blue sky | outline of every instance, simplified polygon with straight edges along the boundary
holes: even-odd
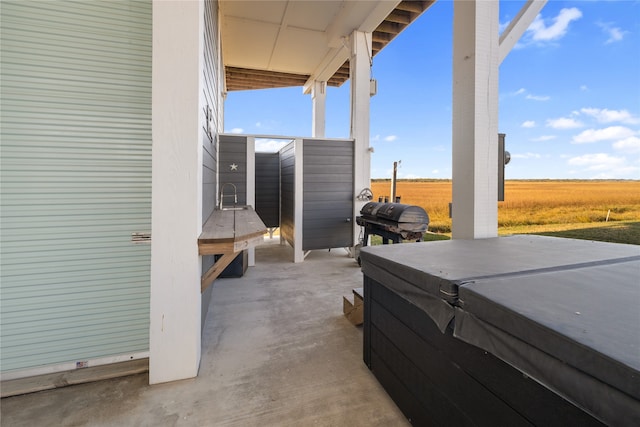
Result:
[[[556,1],[550,0],[516,46],[501,64],[499,87],[499,131],[506,134],[506,145],[513,159],[506,169],[506,179],[640,179],[640,1]],[[371,144],[374,148],[371,166],[371,178],[390,178],[393,161],[401,160],[398,178],[451,178],[452,29],[453,5],[450,0],[439,0],[374,58],[372,73],[378,84],[378,92],[371,100]],[[311,132],[311,97],[297,88],[230,92],[225,103],[225,132],[271,135],[309,136]],[[345,138],[349,136],[349,81],[339,88],[328,88],[326,137]],[[526,2],[502,0],[500,4],[500,24],[503,29]],[[262,141],[260,147],[273,147],[274,141]]]

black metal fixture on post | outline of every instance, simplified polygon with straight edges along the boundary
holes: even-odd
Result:
[[[498,201],[504,201],[505,166],[510,162],[511,157],[509,152],[505,150],[505,138],[506,134],[502,133],[498,133],[498,144],[499,142],[498,151]]]
[[[396,191],[397,169],[398,167],[401,163],[401,159],[400,161],[394,162],[393,165],[393,172],[391,182],[391,192],[390,199],[388,199],[392,202],[398,202],[396,199]]]

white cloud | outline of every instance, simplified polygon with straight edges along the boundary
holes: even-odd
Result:
[[[371,137],[371,141],[378,141],[380,140],[380,136],[381,135],[377,134],[372,138]]]
[[[230,133],[237,134],[241,134],[245,131],[241,128],[234,128],[232,129],[231,129]]]
[[[528,152],[526,153],[520,153],[512,154],[511,156],[512,158],[527,159],[538,159],[542,157],[541,155],[537,153]]]
[[[528,99],[538,101],[546,101],[550,100],[550,96],[544,95],[536,95],[528,94],[527,96],[526,94],[526,99]]]
[[[588,87],[585,85],[581,85],[580,88],[581,91],[588,91]]]
[[[581,156],[570,158],[567,163],[572,166],[579,167],[584,172],[591,172],[596,174],[591,177],[597,179],[628,178],[636,178],[640,168],[628,165],[625,158],[612,156],[606,153],[596,153],[594,154],[586,154]]]
[[[591,177],[591,179],[605,180],[608,179],[637,179],[637,177],[640,172],[640,168],[631,166],[627,166],[618,168],[612,171],[601,172]]]
[[[614,149],[621,152],[634,154],[636,153],[640,153],[640,138],[635,136],[631,136],[631,137],[620,140],[616,142],[612,145]]]
[[[262,123],[260,122],[256,122],[255,126],[259,128],[262,127]]]
[[[573,137],[572,143],[580,144],[585,143],[592,143],[601,141],[622,139],[634,136],[635,132],[627,127],[619,126],[611,126],[603,129],[588,129]]]
[[[397,137],[396,135],[389,135],[384,138],[385,141],[390,142],[394,141],[398,138]]]
[[[398,178],[409,179],[415,179],[420,178],[420,176],[416,174],[402,174],[398,173]]]
[[[534,128],[536,125],[535,121],[529,120],[524,122],[521,125],[521,127],[526,128]]]
[[[628,32],[623,30],[619,27],[614,27],[612,22],[598,22],[597,24],[602,30],[608,38],[605,42],[605,44],[608,44],[620,41],[622,41],[624,37]]]
[[[548,119],[546,122],[546,126],[556,129],[572,129],[581,127],[584,125],[579,121],[572,118],[560,118],[556,119]]]
[[[532,40],[537,41],[551,41],[560,39],[566,34],[570,23],[582,17],[582,12],[576,8],[563,8],[556,17],[551,20],[552,21],[551,25],[547,25],[540,14],[537,16],[527,30]]]
[[[435,169],[430,172],[435,175],[436,175],[440,173],[441,172],[437,169]]]
[[[255,152],[276,152],[278,151],[287,144],[291,142],[291,140],[261,139],[255,139]]]
[[[600,123],[604,123],[619,122],[627,124],[636,124],[640,123],[640,118],[634,116],[626,110],[615,110],[592,108],[582,108],[580,111],[585,114],[594,118]]]
[[[620,28],[616,27],[608,29],[609,34],[609,38],[608,39],[605,43],[610,43],[618,41],[621,41],[624,37],[625,32],[623,32]]]
[[[583,167],[590,171],[598,171],[609,170],[624,165],[625,161],[624,157],[615,157],[605,153],[598,153],[594,154],[586,154],[581,156],[570,158],[567,163],[572,166],[578,166]]]
[[[558,137],[554,135],[544,135],[534,138],[532,138],[531,141],[536,142],[542,142],[552,140]]]
[[[551,99],[551,97],[547,95],[536,95],[528,93],[526,89],[525,88],[521,88],[517,90],[517,91],[509,93],[510,96],[514,96],[525,95],[525,99],[533,100],[538,101],[547,101]]]

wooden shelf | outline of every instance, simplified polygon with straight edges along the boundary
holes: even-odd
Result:
[[[216,210],[212,213],[203,226],[202,232],[198,239],[199,255],[222,255],[208,271],[201,277],[201,292],[205,290],[233,260],[238,252],[255,246],[263,241],[263,235],[267,232],[267,228],[255,211],[251,206],[244,206],[228,209]]]

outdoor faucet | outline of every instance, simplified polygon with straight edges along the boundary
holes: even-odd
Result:
[[[237,188],[235,184],[231,183],[224,183],[221,188],[220,193],[219,209],[222,210],[223,208],[223,203],[224,197],[234,196],[234,205],[237,204]],[[228,186],[226,185],[230,185],[232,186],[234,191],[233,195],[230,194],[225,196],[224,191],[225,186]]]

